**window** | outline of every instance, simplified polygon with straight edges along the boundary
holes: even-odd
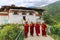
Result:
[[[33,11],[29,11],[29,15],[33,15]]]
[[[23,16],[23,20],[26,20],[25,16]]]
[[[26,15],[26,12],[22,12],[22,15]]]
[[[29,15],[33,15],[34,14],[30,12]]]
[[[18,15],[17,10],[16,12],[15,10],[14,15]]]

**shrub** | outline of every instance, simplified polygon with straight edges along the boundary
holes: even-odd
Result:
[[[18,26],[21,24],[7,24],[5,25],[4,25],[3,29],[0,30],[0,40],[15,40],[16,37],[21,30],[21,28],[17,28],[22,26]]]

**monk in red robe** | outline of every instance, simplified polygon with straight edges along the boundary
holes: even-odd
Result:
[[[37,37],[38,35],[39,37],[40,31],[40,26],[39,22],[36,22],[35,27]]]
[[[42,23],[41,27],[42,25],[42,36],[46,36],[46,27],[47,27],[45,23]]]
[[[29,25],[27,22],[25,22],[24,27],[24,35],[26,39],[28,37],[28,33]]]
[[[34,23],[32,21],[30,24],[30,35],[33,36],[34,30]]]

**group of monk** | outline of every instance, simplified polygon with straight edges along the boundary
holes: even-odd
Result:
[[[32,21],[29,25],[28,22],[25,22],[24,25],[24,35],[26,39],[28,36],[29,28],[30,30],[30,35],[33,36],[34,32],[34,28],[35,26],[36,35],[39,36],[40,32],[40,25],[42,29],[42,36],[46,36],[46,27],[47,27],[45,23],[42,23],[42,24],[39,22],[33,23]]]

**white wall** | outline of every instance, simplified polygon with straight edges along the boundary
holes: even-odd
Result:
[[[26,18],[26,22],[27,20],[30,24],[31,21],[35,23],[37,19],[35,15],[29,15],[29,13],[26,14],[28,15],[22,15],[22,13],[19,13],[19,15],[13,15],[13,13],[9,13],[9,21],[7,22],[12,23],[22,23],[20,24],[24,23],[23,20],[23,16],[27,17]]]
[[[0,16],[0,24],[4,24],[8,23],[8,16]]]
[[[28,22],[32,22],[36,23],[37,19],[39,19],[39,16],[34,15],[37,13],[33,13],[33,15],[27,15],[26,18]]]
[[[9,21],[7,22],[12,23],[22,23],[22,16],[19,12],[19,15],[13,15],[13,13],[9,13]]]
[[[26,16],[27,21],[29,22],[33,21],[31,22],[36,22],[36,16],[32,15],[27,15],[29,16]]]
[[[8,16],[0,16],[0,24],[13,23],[17,23],[21,24],[24,23],[23,16],[27,17],[26,18],[26,22],[27,20],[30,24],[31,21],[35,23],[37,21],[37,17],[38,18],[40,17],[35,16],[35,12],[33,15],[29,15],[29,13],[25,14],[27,15],[22,15],[22,13],[19,13],[19,15],[13,15],[13,12],[10,12]]]

